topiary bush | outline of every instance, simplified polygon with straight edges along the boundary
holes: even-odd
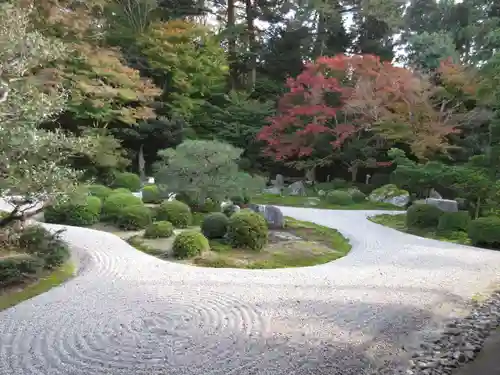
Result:
[[[461,211],[457,212],[445,212],[440,216],[438,224],[438,229],[440,232],[461,231],[466,232],[468,228],[470,221],[470,216],[468,211]]]
[[[362,192],[359,190],[353,190],[350,194],[353,202],[356,203],[364,202],[366,199],[366,195]]]
[[[65,201],[59,202],[52,206],[48,207],[44,210],[44,218],[47,223],[51,223],[64,224],[78,226],[87,226],[92,225],[98,222],[100,218],[102,204],[100,199],[96,196],[87,196],[85,197],[74,198]]]
[[[139,191],[141,188],[141,181],[138,175],[133,173],[125,172],[116,172],[114,180],[111,187],[118,188],[125,188],[131,191]]]
[[[353,204],[353,199],[347,191],[335,190],[327,193],[326,198],[327,202],[332,204],[343,205],[348,205]]]
[[[470,222],[468,228],[468,235],[473,245],[483,246],[493,248],[500,249],[500,217],[482,217],[484,218],[479,218]]]
[[[226,217],[230,217],[234,214],[238,212],[240,212],[240,207],[236,205],[232,204],[231,204],[224,206],[222,212]]]
[[[234,196],[230,198],[230,199],[234,205],[237,205],[241,207],[245,204],[245,200],[243,196]]]
[[[144,203],[152,204],[161,202],[160,192],[158,187],[155,185],[146,185],[142,190],[142,199]]]
[[[207,238],[201,233],[197,231],[185,231],[177,235],[173,243],[172,249],[174,257],[181,259],[189,258],[200,254],[205,251],[209,250],[210,247]]]
[[[205,217],[201,225],[201,229],[203,234],[209,239],[213,239],[220,238],[224,237],[227,232],[229,220],[227,216],[223,213],[217,212],[218,213],[213,213],[206,216]]]
[[[250,210],[243,210],[243,211],[236,213],[230,217],[228,224],[228,231],[227,233],[230,244],[234,247],[241,247],[248,248],[259,251],[267,244],[268,236],[268,227],[264,217]]]
[[[36,257],[42,261],[44,268],[51,269],[60,265],[69,258],[69,250],[67,244],[61,240],[60,235],[63,231],[58,231],[53,233],[38,225],[31,225],[24,229],[19,238],[19,245],[21,249],[27,253]]]
[[[112,189],[106,186],[102,185],[89,185],[88,188],[90,195],[95,196],[103,200],[109,196],[113,191]]]
[[[112,193],[119,194],[127,194],[132,195],[132,191],[128,189],[124,188],[117,188],[112,191]]]
[[[171,222],[165,221],[158,221],[148,225],[144,233],[144,238],[167,238],[172,236],[174,232],[173,226]]]
[[[189,206],[182,202],[175,200],[171,201],[166,201],[161,204],[158,208],[156,214],[156,219],[160,221],[168,221],[172,223],[175,227],[180,228],[184,228],[190,225],[192,221],[192,214]]]
[[[426,204],[414,204],[408,208],[406,216],[406,226],[409,228],[436,228],[443,213],[440,209],[435,206]]]
[[[18,254],[18,255],[2,258],[0,258],[0,287],[4,287],[23,282],[28,276],[33,276],[40,272],[43,269],[44,261],[34,256],[27,254]]]
[[[141,199],[130,194],[126,193],[112,193],[108,198],[104,200],[102,208],[101,217],[102,220],[112,222],[116,221],[120,215],[122,210],[127,207],[134,206],[143,206],[143,203]]]
[[[218,212],[220,208],[220,203],[210,198],[207,198],[202,206],[201,205],[200,211],[204,213]]]
[[[115,223],[121,228],[127,230],[137,230],[146,228],[152,221],[151,209],[141,205],[136,205],[134,206],[129,206],[122,209],[120,213],[117,217]]]

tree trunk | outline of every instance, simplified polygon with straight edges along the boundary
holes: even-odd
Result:
[[[326,17],[324,9],[320,9],[318,12],[317,30],[316,33],[317,34],[313,49],[313,59],[323,55],[325,47],[326,27]]]
[[[226,28],[229,29],[228,42],[228,59],[230,71],[230,86],[233,91],[237,88],[238,74],[237,67],[236,44],[235,25],[236,21],[235,8],[235,0],[228,0],[227,7],[227,24]]]
[[[479,196],[476,201],[475,214],[475,219],[477,219],[479,217],[481,204],[481,199]]]
[[[145,164],[143,144],[141,144],[138,155],[138,168],[141,180],[142,181],[144,182],[146,179],[145,168]]]
[[[249,70],[247,80],[248,89],[252,90],[255,86],[256,78],[256,55],[257,51],[255,29],[254,23],[255,15],[255,10],[253,2],[255,0],[245,0],[246,19],[247,25],[248,49],[250,54],[249,65]]]
[[[356,165],[354,165],[350,167],[351,176],[351,180],[352,182],[356,182],[357,178],[358,170],[358,166]]]

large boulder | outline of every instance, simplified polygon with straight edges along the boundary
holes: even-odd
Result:
[[[288,186],[290,196],[291,195],[295,195],[304,196],[306,195],[306,191],[305,186],[303,181],[297,181]]]
[[[410,199],[410,195],[408,191],[399,188],[393,184],[388,184],[376,189],[370,194],[369,199],[370,201],[379,202],[389,203],[399,207],[404,207],[409,203]]]
[[[266,205],[264,211],[264,216],[268,225],[269,229],[283,229],[285,226],[285,220],[284,216],[282,212],[279,208],[274,206]]]
[[[441,199],[433,198],[426,198],[425,203],[429,205],[433,205],[445,212],[457,212],[459,211],[458,206],[458,202],[454,200]]]

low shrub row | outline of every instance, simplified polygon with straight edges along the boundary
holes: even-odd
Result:
[[[63,264],[69,258],[69,251],[65,242],[61,240],[60,235],[61,231],[53,233],[38,225],[33,225],[25,228],[19,235],[19,247],[14,255],[11,255],[0,258],[0,287],[4,287],[19,283],[37,276],[43,271],[53,269]]]

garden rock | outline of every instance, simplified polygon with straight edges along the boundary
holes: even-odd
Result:
[[[142,199],[143,194],[142,191],[137,191],[139,192],[132,192],[132,195],[141,199]]]
[[[409,203],[410,199],[410,195],[408,191],[399,188],[393,184],[388,184],[376,189],[370,194],[369,199],[370,201],[388,203],[392,204],[399,207],[404,207]]]
[[[290,194],[291,195],[296,195],[305,196],[306,194],[306,190],[303,181],[296,181],[289,186]]]
[[[269,229],[283,229],[285,226],[285,221],[284,216],[282,212],[279,208],[274,206],[266,205],[265,208],[264,212],[264,216],[268,225]]]
[[[250,203],[248,206],[249,209],[257,213],[263,213],[264,211],[264,207],[261,205]]]
[[[434,189],[431,189],[429,194],[429,198],[439,199],[443,199],[442,195]]]
[[[458,202],[454,200],[441,199],[433,198],[426,198],[425,203],[429,205],[433,205],[445,212],[458,212]]]

